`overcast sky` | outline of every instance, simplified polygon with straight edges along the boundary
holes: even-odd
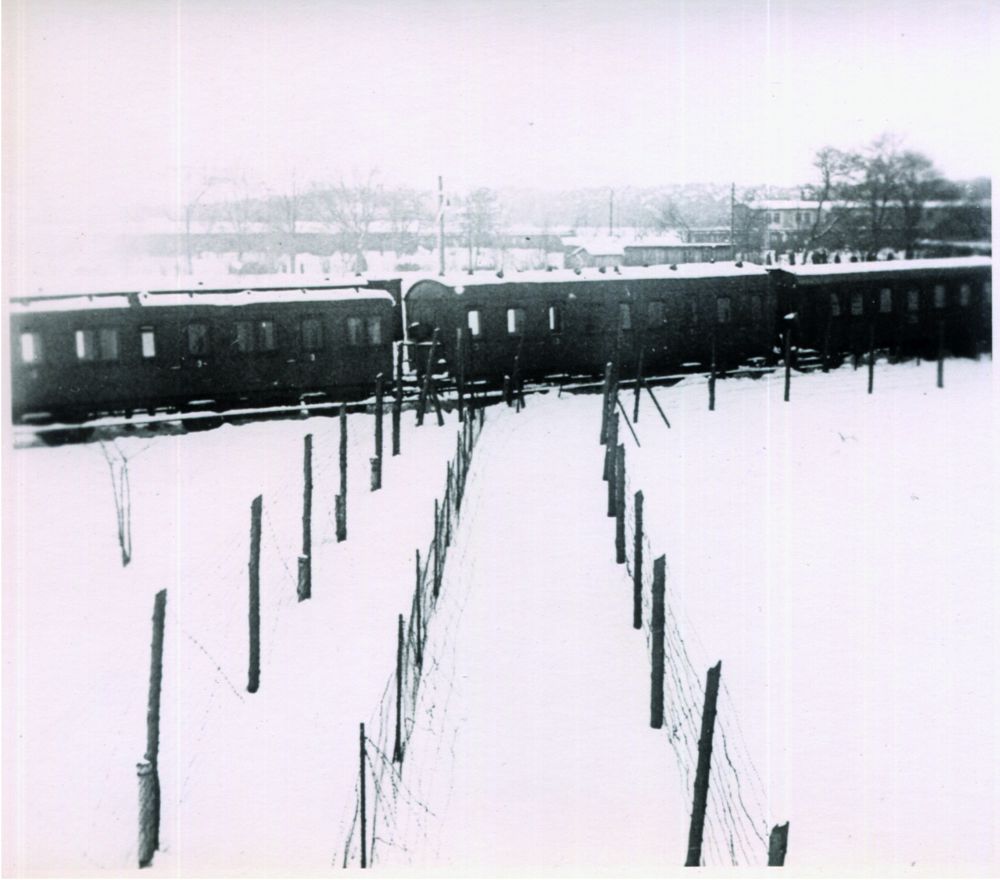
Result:
[[[24,197],[29,222],[77,222],[135,202],[162,203],[178,197],[177,168],[241,171],[278,188],[294,173],[301,184],[379,169],[382,179],[431,189],[442,172],[450,189],[483,186],[571,187],[700,181],[796,183],[810,178],[811,153],[824,144],[858,146],[885,129],[897,132],[954,178],[989,174],[995,150],[996,54],[1000,5],[994,0],[841,0],[690,0],[686,2],[422,0],[5,0],[4,71],[6,85],[4,149],[17,160],[4,182]]]

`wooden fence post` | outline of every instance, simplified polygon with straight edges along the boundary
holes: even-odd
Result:
[[[869,326],[869,347],[868,370],[868,385],[867,392],[870,396],[873,392],[875,353],[875,327],[873,321]]]
[[[612,368],[612,364],[609,360],[606,365],[604,374],[603,393],[602,416],[600,435],[600,441],[601,445],[605,445],[607,441],[608,424],[610,415],[609,402],[609,397],[611,384]]]
[[[715,394],[716,372],[716,350],[714,334],[713,335],[711,346],[711,357],[709,383],[709,411],[714,411],[715,407]]]
[[[339,449],[340,492],[336,497],[336,535],[338,543],[347,539],[347,520],[346,516],[347,504],[347,462],[348,426],[346,405],[342,403],[339,413],[339,426],[340,432]]]
[[[162,683],[164,631],[165,625],[166,589],[155,594],[152,628],[150,674],[147,707],[147,739],[144,760],[137,767],[140,794],[139,817],[139,867],[146,867],[152,863],[153,854],[159,849],[160,793],[158,770],[160,707]]]
[[[789,823],[787,822],[783,825],[774,825],[770,833],[768,856],[768,866],[783,866],[787,850]]]
[[[465,359],[464,332],[462,328],[458,328],[456,342],[456,349],[457,371],[456,379],[458,402],[458,421],[463,424],[465,420],[464,381],[464,361]]]
[[[828,318],[826,325],[824,334],[822,360],[822,371],[828,374],[830,363],[830,342],[832,318],[832,313]]]
[[[511,377],[505,373],[503,381],[503,396],[505,404],[509,407],[512,405]]]
[[[395,740],[393,754],[393,762],[402,763],[403,757],[402,726],[403,658],[403,643],[404,621],[403,615],[399,613],[398,620],[396,669],[396,709]]]
[[[375,457],[377,461],[373,464],[372,485],[372,491],[380,489],[382,484],[383,436],[384,380],[381,372],[376,376],[375,431]]]
[[[416,642],[415,657],[418,668],[422,668],[423,650],[423,620],[421,575],[420,556],[420,552],[418,547],[415,557],[415,567],[416,571],[415,582],[415,624]]]
[[[366,787],[366,748],[365,725],[360,723],[360,753],[359,776],[359,797],[361,868],[367,868],[367,862]]]
[[[635,529],[633,555],[633,626],[636,630],[642,627],[642,602],[643,550],[643,510],[644,498],[642,490],[638,490],[634,495],[635,517]]]
[[[654,560],[652,594],[651,639],[651,708],[650,723],[652,728],[659,729],[663,727],[664,713],[664,685],[665,671],[664,642],[665,620],[665,556],[661,556]]]
[[[698,744],[699,752],[694,789],[693,807],[690,827],[686,867],[696,867],[700,865],[706,807],[708,792],[715,718],[721,666],[721,661],[708,670],[707,677],[700,739]]]
[[[418,404],[417,419],[417,425],[422,426],[432,383],[432,379],[435,362],[435,358],[439,335],[439,329],[435,328],[432,335],[431,345],[428,354],[424,379]]]
[[[615,484],[615,510],[616,526],[615,533],[616,561],[618,565],[626,563],[625,528],[625,449],[624,444],[619,444],[616,451]]]
[[[392,456],[400,455],[400,436],[403,390],[402,344],[397,348],[397,372],[395,386],[395,392],[392,410]]]
[[[937,388],[944,388],[943,378],[944,374],[944,320],[938,320],[938,342],[937,365]]]
[[[303,495],[302,530],[302,551],[298,561],[298,600],[302,601],[311,598],[311,532],[313,483],[312,478],[312,434],[307,434],[304,438],[304,449],[303,468],[304,472]]]
[[[260,665],[260,554],[262,507],[262,496],[258,495],[253,501],[251,507],[251,520],[249,574],[249,666],[247,691],[255,694],[259,687]]]
[[[784,395],[784,402],[790,401],[791,351],[791,337],[792,327],[790,322],[787,322],[785,332],[785,348]]]
[[[440,528],[440,509],[438,500],[435,498],[434,519],[435,523],[433,545],[434,558],[433,577],[433,598],[436,600],[439,594],[441,577],[440,566],[441,549]]]
[[[641,346],[637,362],[635,392],[634,401],[633,415],[632,422],[637,423],[639,418],[641,390],[644,382],[643,373],[644,346]]]

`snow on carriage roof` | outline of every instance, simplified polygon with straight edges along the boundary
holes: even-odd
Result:
[[[507,273],[500,279],[495,272],[483,272],[472,275],[452,272],[442,276],[425,276],[411,286],[410,290],[421,281],[433,281],[456,290],[476,286],[488,286],[508,284],[551,284],[573,282],[596,282],[642,280],[662,280],[767,276],[767,270],[761,265],[745,262],[741,265],[732,262],[698,263],[682,263],[675,266],[660,265],[645,267],[628,267],[608,268],[602,272],[596,268],[584,268],[578,272],[568,269],[548,271],[540,270]]]
[[[132,292],[239,291],[259,288],[266,289],[330,287],[363,288],[368,286],[367,278],[355,275],[309,274],[236,275],[227,273],[210,275],[180,275],[125,277],[99,277],[84,279],[48,279],[17,298],[22,299],[37,297],[113,294]]]
[[[774,269],[798,277],[839,276],[916,271],[935,271],[977,268],[989,268],[992,264],[991,258],[979,256],[967,257],[873,261],[854,263],[838,263],[791,265],[783,265]]]
[[[190,306],[231,307],[282,303],[323,303],[368,300],[386,300],[394,304],[393,297],[386,291],[378,289],[360,288],[316,289],[293,288],[274,289],[248,289],[232,292],[144,292],[138,295],[141,307],[167,307]]]
[[[13,300],[10,304],[10,314],[30,314],[117,309],[130,309],[129,295],[125,294],[106,294],[97,296],[90,295],[70,296],[55,298],[24,298]]]

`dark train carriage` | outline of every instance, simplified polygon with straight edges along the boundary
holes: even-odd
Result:
[[[615,358],[625,373],[634,370],[641,351],[646,375],[691,362],[708,364],[714,340],[719,364],[732,363],[767,352],[773,332],[773,309],[766,271],[759,266],[730,264],[692,264],[675,267],[623,268],[619,273],[595,270],[521,273],[505,280],[492,275],[458,276],[416,282],[405,295],[410,340],[427,342],[437,328],[442,352],[451,369],[456,369],[459,346],[463,349],[466,376],[497,381],[514,371],[515,356],[522,375],[541,376],[562,373],[599,373],[606,362]]]
[[[77,421],[102,413],[194,405],[223,409],[246,403],[260,404],[295,401],[312,392],[345,399],[369,393],[379,371],[391,376],[393,329],[396,311],[391,293],[369,288],[302,289],[281,288],[275,290],[146,292],[15,300],[11,306],[12,406],[14,419],[40,418]]]
[[[811,347],[832,357],[866,352],[871,344],[900,356],[935,356],[940,342],[946,351],[959,355],[972,355],[991,346],[991,259],[982,257],[790,266],[771,271],[781,313],[796,313],[795,329],[800,347]]]

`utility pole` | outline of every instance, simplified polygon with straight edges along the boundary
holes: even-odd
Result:
[[[609,206],[609,237],[613,237],[613,220],[614,198],[614,192],[613,187],[610,191]]]
[[[734,181],[731,185],[731,240],[733,256],[733,259],[736,259],[735,221],[735,185]]]
[[[445,230],[444,207],[444,200],[443,177],[439,174],[438,181],[438,208],[439,230],[439,275],[444,277],[445,271]]]

